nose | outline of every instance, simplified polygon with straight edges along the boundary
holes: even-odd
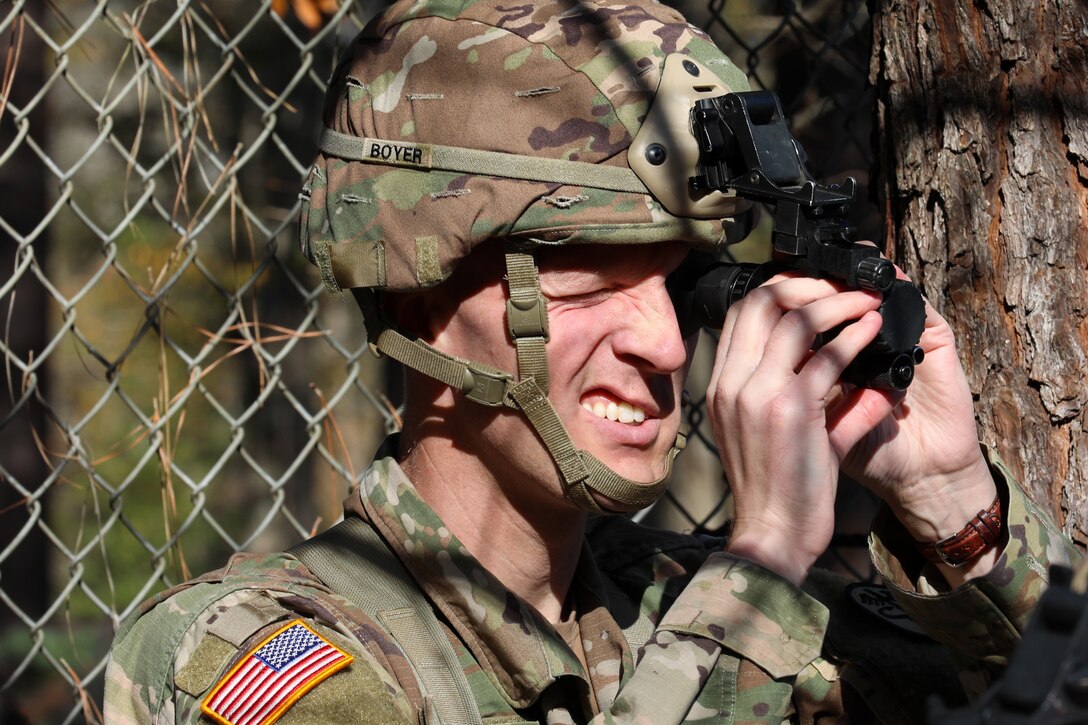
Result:
[[[687,364],[688,351],[681,333],[674,305],[665,284],[665,275],[655,275],[628,291],[628,302],[623,317],[617,321],[617,330],[613,337],[613,349],[618,356],[639,358],[654,373],[671,374],[683,368]]]

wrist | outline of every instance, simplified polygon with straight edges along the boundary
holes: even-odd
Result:
[[[1001,501],[995,477],[980,450],[978,458],[969,466],[953,474],[931,476],[921,481],[914,492],[927,498],[926,506],[893,508],[896,516],[914,539],[919,553],[938,568],[952,588],[990,572],[1001,554],[1007,536],[1005,502]]]
[[[915,542],[916,547],[925,559],[935,564],[942,564],[956,569],[976,559],[984,553],[994,548],[1001,539],[1004,529],[1004,514],[1000,498],[996,497],[986,510],[981,510],[967,522],[965,526],[954,534],[939,541]]]
[[[954,472],[929,475],[902,487],[898,501],[889,503],[896,517],[915,540],[921,542],[934,542],[942,540],[959,532],[976,514],[989,508],[997,496],[997,489],[987,464],[980,451],[976,459],[966,466]]]
[[[804,552],[775,536],[767,536],[752,532],[744,532],[735,530],[725,548],[727,553],[750,561],[772,572],[798,586],[804,581],[819,554],[812,555]]]

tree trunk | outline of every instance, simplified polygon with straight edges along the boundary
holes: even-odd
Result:
[[[953,327],[977,404],[982,440],[995,446],[1034,498],[1051,512],[1075,540],[1088,544],[1088,439],[1085,435],[1088,355],[1088,104],[1088,23],[1085,3],[1074,0],[977,0],[973,3],[938,0],[887,0],[876,3],[871,75],[878,92],[878,116],[889,253],[912,276]]]

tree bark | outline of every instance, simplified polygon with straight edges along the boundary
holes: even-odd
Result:
[[[878,92],[877,113],[889,254],[908,272],[956,331],[960,351],[976,400],[982,440],[995,446],[1035,500],[1051,511],[1075,541],[1088,544],[1088,464],[1086,359],[1088,355],[1088,120],[1088,14],[1084,0],[977,0],[973,3],[942,0],[886,0],[875,4],[871,78]]]

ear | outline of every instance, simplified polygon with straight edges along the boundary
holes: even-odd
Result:
[[[381,292],[378,296],[379,306],[392,323],[405,332],[429,343],[434,343],[456,315],[464,302],[489,286],[496,284],[503,278],[505,269],[502,255],[495,242],[482,244],[458,264],[456,270],[444,281],[433,287],[404,292]]]
[[[432,344],[443,325],[441,316],[435,314],[432,296],[423,291],[416,293],[387,293],[379,295],[379,303],[385,315],[402,331]]]

